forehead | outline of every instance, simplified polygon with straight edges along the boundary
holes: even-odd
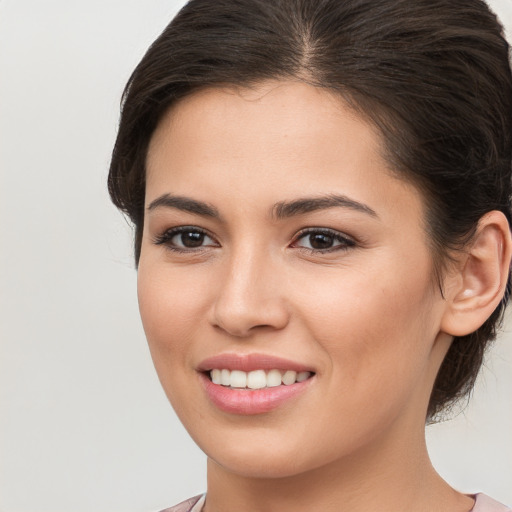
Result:
[[[240,135],[249,134],[252,140],[273,137],[276,144],[285,136],[301,140],[312,135],[312,131],[323,131],[323,137],[332,123],[339,124],[340,118],[350,119],[351,130],[358,128],[358,136],[363,136],[369,142],[380,144],[380,133],[351,109],[338,93],[330,89],[317,87],[298,81],[289,81],[271,80],[252,87],[240,87],[230,86],[206,88],[195,92],[177,101],[164,116],[152,138],[151,145],[159,140],[162,131],[175,130],[182,130],[186,127],[193,127],[193,130],[199,137],[204,130],[212,130],[221,137],[225,128],[230,129],[237,126]],[[339,144],[344,142],[338,138]]]
[[[412,195],[417,201],[417,190],[395,177],[382,155],[382,142],[378,130],[359,116],[335,92],[294,81],[271,81],[252,88],[217,87],[196,92],[176,103],[166,114],[152,137],[147,158],[148,195],[171,192],[190,195],[191,189],[203,199],[208,199],[222,186],[247,201],[252,199],[259,204],[289,200],[297,196],[332,193],[357,195],[364,202],[374,201],[374,195],[385,199],[384,189],[391,186]]]
[[[380,155],[380,137],[376,130],[357,116],[339,96],[327,89],[319,88],[295,81],[269,81],[252,88],[219,87],[203,89],[180,100],[165,114],[151,139],[148,153],[147,168],[150,174],[160,163],[161,157],[177,159],[199,160],[204,153],[217,156],[216,162],[240,159],[250,155],[251,150],[259,151],[260,158],[252,163],[260,172],[264,172],[263,157],[267,165],[271,163],[267,157],[272,155],[274,159],[303,161],[306,155],[309,161],[321,157],[341,157],[345,160],[356,157],[370,159]],[[351,150],[355,139],[366,149],[359,153]],[[194,152],[185,153],[182,149],[186,146],[195,146]]]

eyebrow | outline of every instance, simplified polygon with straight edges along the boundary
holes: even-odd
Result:
[[[188,197],[171,195],[172,194],[163,194],[151,202],[147,208],[148,212],[162,207],[172,208],[198,215],[208,217],[219,219],[220,215],[217,209],[208,203],[192,199]]]
[[[291,217],[296,215],[300,215],[320,210],[338,207],[346,208],[367,214],[375,218],[379,218],[376,212],[371,208],[365,204],[361,203],[343,195],[329,195],[320,197],[302,198],[288,202],[280,202],[275,204],[272,211],[273,215],[276,219],[282,219]]]
[[[354,200],[344,195],[328,195],[318,197],[302,198],[287,202],[279,202],[274,205],[272,209],[272,216],[279,220],[320,210],[338,207],[346,208],[367,214],[375,218],[379,218],[376,212],[371,208],[363,203]],[[161,207],[172,208],[198,215],[217,219],[221,218],[219,211],[213,206],[205,202],[196,200],[189,197],[167,194],[163,194],[151,202],[147,208],[148,212]]]

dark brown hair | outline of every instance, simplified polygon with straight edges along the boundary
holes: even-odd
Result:
[[[460,250],[471,237],[481,216],[497,209],[511,219],[512,83],[508,46],[498,20],[482,0],[190,0],[150,48],[133,73],[124,92],[120,126],[112,158],[108,183],[112,202],[129,216],[135,227],[135,261],[139,260],[144,217],[145,163],[149,141],[161,117],[173,103],[201,88],[223,85],[250,86],[269,79],[296,79],[337,91],[356,110],[381,130],[388,162],[395,172],[420,188],[427,207],[426,222],[435,262],[447,262],[451,250]],[[510,279],[505,296],[490,318],[473,334],[455,338],[438,374],[427,410],[430,419],[472,390],[488,342],[494,338],[510,293]]]

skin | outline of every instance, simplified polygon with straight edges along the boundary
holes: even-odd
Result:
[[[162,120],[152,138],[147,159],[146,213],[138,280],[140,310],[152,357],[164,390],[188,432],[208,456],[208,485],[207,512],[280,511],[470,511],[474,499],[453,491],[433,470],[425,447],[424,428],[427,405],[436,373],[454,335],[471,328],[467,311],[479,304],[482,320],[502,292],[505,269],[510,257],[508,230],[496,211],[483,225],[480,257],[466,257],[444,280],[445,299],[433,278],[433,261],[424,225],[424,205],[417,189],[394,175],[381,155],[380,135],[331,93],[299,82],[266,82],[253,89],[216,88],[198,92],[177,103]],[[225,352],[244,354],[259,352],[311,365],[316,374],[305,392],[268,413],[250,416],[229,414],[214,407],[203,390],[196,368],[203,359]],[[375,214],[350,206],[337,206],[276,218],[274,205],[299,199],[325,197],[336,193],[371,209]],[[218,212],[218,217],[153,203],[167,193],[205,203]],[[300,235],[304,228],[327,228],[350,240],[348,244],[334,239],[330,251],[312,250],[309,236]],[[180,249],[181,235],[161,237],[178,226],[193,226],[208,233],[199,247]]]

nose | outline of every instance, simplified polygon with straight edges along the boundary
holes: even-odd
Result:
[[[226,266],[212,309],[212,324],[234,337],[243,338],[249,337],[257,331],[265,330],[281,330],[289,323],[289,308],[284,294],[283,272],[278,270],[265,255],[245,254],[233,255],[230,262]]]

